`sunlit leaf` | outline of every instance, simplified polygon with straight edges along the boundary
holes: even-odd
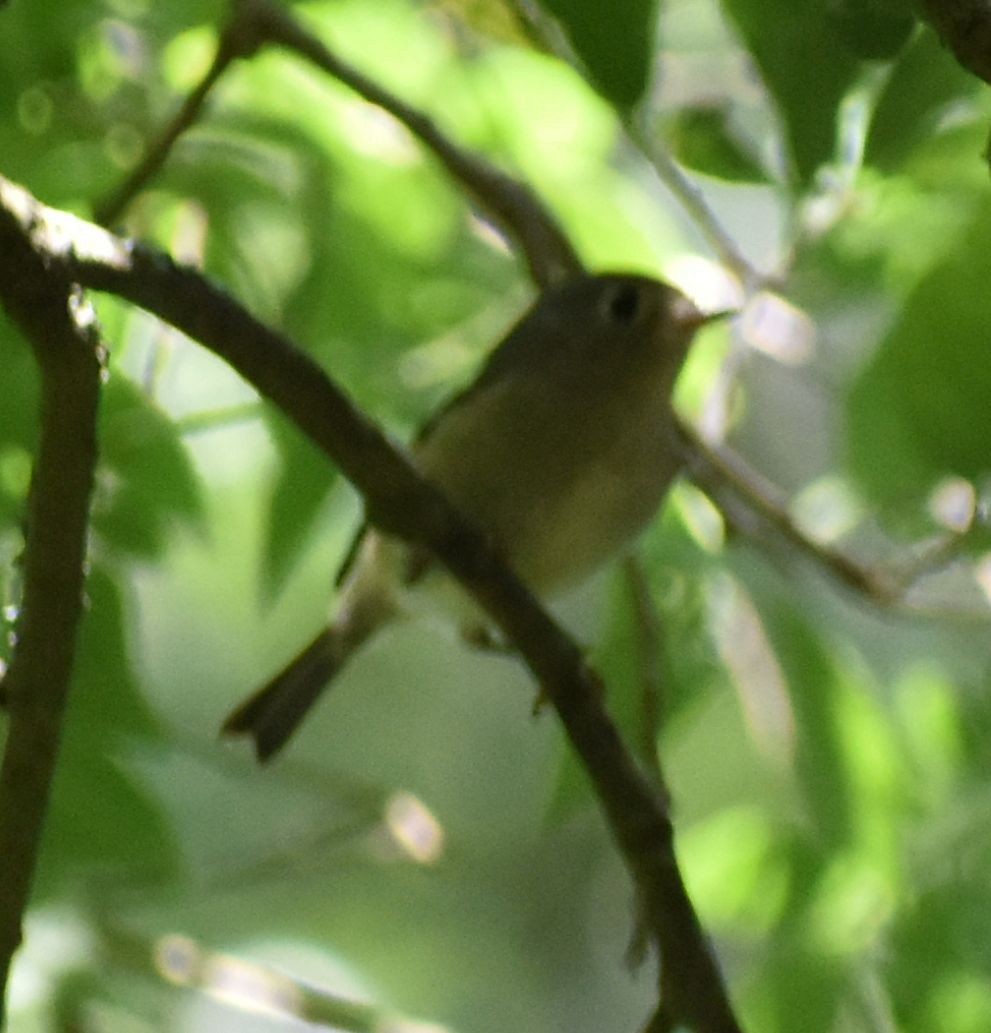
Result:
[[[706,921],[724,927],[736,923],[745,928],[767,928],[779,920],[788,892],[788,870],[768,816],[754,809],[732,808],[688,829],[682,839],[681,853],[690,891],[699,904]]]
[[[951,474],[979,481],[991,468],[991,428],[979,414],[985,411],[991,387],[991,366],[987,361],[987,316],[983,290],[991,271],[986,241],[991,214],[986,208],[974,222],[973,229],[912,294],[870,365],[864,369],[851,392],[848,410],[847,446],[851,469],[864,492],[882,506],[917,506],[938,479]]]

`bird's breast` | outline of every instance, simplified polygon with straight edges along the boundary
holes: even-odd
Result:
[[[451,411],[417,453],[422,468],[469,518],[490,535],[520,577],[538,594],[550,594],[588,576],[640,532],[658,507],[677,467],[670,441],[670,408],[661,385],[637,384],[610,405],[599,404],[596,391],[584,398],[573,395],[552,407],[537,381],[500,386],[474,399],[464,412]]]

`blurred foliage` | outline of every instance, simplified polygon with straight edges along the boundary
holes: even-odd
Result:
[[[788,306],[755,299],[732,329],[709,329],[678,390],[688,415],[725,426],[729,444],[784,492],[804,530],[878,570],[898,573],[937,556],[907,597],[915,613],[889,611],[838,586],[819,565],[736,511],[722,516],[697,489],[680,486],[642,543],[644,570],[661,621],[659,735],[689,888],[719,951],[748,1032],[983,1033],[991,1025],[989,751],[991,368],[986,317],[991,194],[984,157],[991,103],[900,0],[667,0],[667,4],[547,0],[590,82],[535,43],[521,5],[500,1],[312,0],[294,8],[332,47],[543,193],[593,267],[622,265],[668,276],[703,299],[734,296],[699,230],[622,131],[631,115],[658,129],[751,262],[778,274]],[[370,1006],[464,1032],[636,1029],[652,1005],[651,966],[628,974],[622,963],[634,923],[630,887],[581,774],[549,713],[530,720],[534,688],[513,660],[475,654],[425,620],[390,632],[358,659],[282,760],[263,772],[214,737],[225,710],[281,663],[324,618],[336,565],[360,519],[354,495],[331,468],[221,363],[126,305],[97,299],[113,359],[103,407],[86,624],[36,895],[12,992],[13,1030],[278,1030],[279,1015],[244,1009],[273,990],[272,971]],[[230,69],[151,187],[130,205],[125,229],[197,264],[312,352],[371,414],[401,438],[467,380],[530,295],[521,267],[483,217],[404,130],[290,53],[265,52]],[[136,163],[209,63],[225,9],[220,3],[13,2],[0,9],[0,170],[52,203],[88,214]],[[590,645],[625,733],[641,752],[657,738],[644,697],[643,617],[618,569],[560,607],[564,620]],[[16,617],[24,504],[37,428],[37,390],[29,350],[0,321],[0,586],[4,631]]]
[[[874,500],[899,509],[921,489],[931,488],[949,473],[977,482],[989,472],[988,429],[983,419],[974,419],[991,392],[991,365],[988,361],[988,335],[983,289],[991,272],[985,236],[991,223],[991,206],[984,205],[975,212],[972,225],[909,295],[871,362],[864,368],[849,399],[849,425],[852,471]]]
[[[725,8],[738,27],[741,37],[778,109],[784,126],[784,145],[794,177],[802,184],[808,183],[823,163],[829,160],[834,151],[837,112],[844,95],[855,80],[858,68],[857,58],[845,44],[826,3],[794,4],[787,0],[726,0]]]
[[[910,0],[839,0],[827,7],[827,16],[832,18],[841,38],[858,57],[865,59],[881,59],[894,57],[912,34],[915,24],[915,12]]]
[[[647,86],[653,60],[657,9],[656,0],[632,0],[618,5],[603,5],[593,0],[541,0],[542,5],[563,27],[594,82],[608,99],[622,109],[631,107],[640,99]]]

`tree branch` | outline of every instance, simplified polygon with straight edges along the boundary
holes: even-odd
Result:
[[[309,33],[286,11],[271,0],[247,0],[254,13],[258,33],[271,43],[284,46],[305,57],[324,71],[349,87],[365,100],[385,110],[402,124],[437,157],[454,180],[466,189],[481,207],[517,245],[526,259],[532,278],[538,285],[546,286],[581,271],[583,266],[570,241],[550,211],[529,186],[498,169],[475,153],[456,144],[441,131],[430,117],[393,94],[332,52],[318,39]]]
[[[159,171],[180,135],[196,121],[211,89],[236,58],[249,56],[265,45],[280,46],[298,54],[372,104],[388,112],[436,156],[455,182],[466,189],[483,210],[523,252],[534,282],[544,287],[582,270],[582,264],[569,239],[547,206],[526,184],[501,171],[479,155],[454,143],[427,114],[400,99],[330,50],[273,0],[237,0],[231,21],[224,30],[212,66],[149,151],[144,161],[108,199],[97,207],[97,221],[106,225],[117,219],[136,194]]]
[[[98,951],[116,967],[142,979],[162,981],[207,995],[219,996],[230,1014],[230,1028],[234,1028],[239,1015],[257,1014],[260,1010],[311,1028],[351,1033],[381,1033],[385,1030],[427,1028],[422,1024],[372,1003],[335,993],[307,981],[295,979],[281,970],[216,951],[186,936],[169,935],[150,942],[142,935],[101,914],[93,914],[92,923],[99,936]]]
[[[218,354],[276,405],[334,461],[364,495],[369,519],[384,531],[430,548],[476,599],[519,650],[555,708],[587,772],[642,902],[648,932],[659,951],[661,995],[669,1012],[698,1033],[740,1033],[716,963],[680,876],[674,850],[674,832],[666,809],[629,754],[603,704],[601,682],[580,651],[501,562],[485,538],[465,524],[442,497],[308,356],[279,334],[261,324],[196,271],[177,266],[165,256],[132,245],[80,219],[42,207],[24,191],[7,184],[0,194],[26,222],[42,227],[51,262],[84,285],[111,292],[150,311]]]
[[[727,269],[739,280],[748,297],[772,283],[774,278],[761,272],[751,264],[709,204],[700,188],[678,164],[667,150],[657,139],[653,131],[635,116],[629,116],[624,123],[628,137],[650,163],[659,179],[671,192]]]
[[[252,55],[262,43],[255,32],[253,20],[241,16],[236,7],[235,14],[222,32],[213,62],[201,81],[190,93],[173,119],[150,147],[142,161],[116,189],[95,207],[95,220],[103,225],[111,225],[119,219],[132,200],[160,170],[178,139],[199,118],[209,94],[230,65],[239,58]]]
[[[73,664],[77,628],[81,615],[88,513],[96,459],[95,429],[100,386],[102,352],[91,311],[71,283],[64,268],[52,264],[34,240],[35,217],[27,198],[5,192],[0,214],[0,302],[34,349],[41,376],[41,433],[28,502],[26,540],[23,558],[23,596],[16,628],[18,640],[3,684],[9,721],[0,779],[0,1029],[4,1024],[3,996],[14,955],[20,943],[23,916],[29,898],[60,739],[61,726]]]
[[[722,501],[727,489],[786,541],[803,552],[809,553],[839,581],[879,605],[891,606],[898,596],[898,590],[891,579],[862,565],[838,550],[810,541],[796,525],[776,489],[750,469],[744,469],[742,462],[726,450],[705,442],[689,424],[679,422],[678,427],[686,458],[688,476],[700,487]]]
[[[793,518],[786,500],[776,488],[729,450],[708,443],[688,424],[679,420],[678,431],[681,439],[687,476],[713,499],[729,522],[750,530],[754,521],[815,563],[838,582],[879,608],[910,616],[931,619],[974,620],[986,625],[989,618],[987,608],[969,610],[934,604],[912,597],[912,591],[923,578],[951,562],[963,552],[969,534],[980,531],[980,524],[975,521],[970,532],[951,533],[917,547],[909,561],[896,567],[873,566],[862,562],[838,548],[810,539]]]
[[[650,164],[661,183],[669,190],[724,265],[740,282],[747,297],[772,283],[775,278],[764,274],[751,264],[706,200],[701,189],[679,165],[657,139],[648,121],[646,111],[635,112],[622,116],[622,125],[630,142]],[[509,0],[520,22],[540,44],[587,79],[587,71],[560,27],[534,0]]]

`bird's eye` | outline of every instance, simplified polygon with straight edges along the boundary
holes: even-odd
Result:
[[[611,291],[606,303],[606,311],[611,320],[626,325],[633,323],[637,317],[640,309],[640,293],[636,285],[628,284],[621,284]]]

